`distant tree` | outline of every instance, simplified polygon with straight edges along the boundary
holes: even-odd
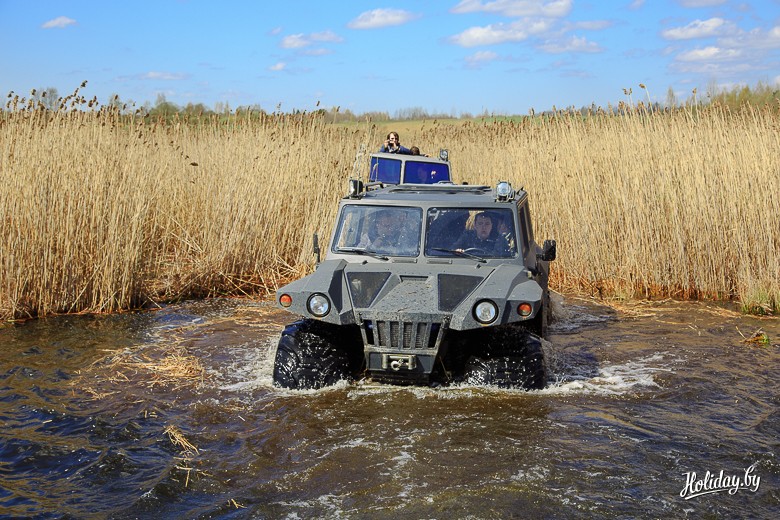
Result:
[[[59,97],[58,90],[54,87],[48,87],[44,89],[36,89],[34,94],[31,95],[31,99],[37,104],[41,105],[48,110],[57,110],[59,103]]]
[[[676,108],[678,104],[678,101],[672,86],[669,86],[667,91],[666,98],[666,106],[670,108]]]
[[[123,108],[124,104],[120,98],[119,94],[112,93],[109,98],[108,106],[111,108],[121,112]]]
[[[165,94],[159,92],[154,106],[149,113],[154,116],[158,116],[167,117],[177,114],[179,112],[179,108],[176,104],[167,101]]]
[[[711,79],[708,83],[706,89],[706,96],[712,101],[716,99],[720,93],[720,87],[715,79]]]
[[[181,112],[188,115],[195,116],[208,115],[212,113],[212,112],[205,104],[201,103],[194,104],[192,103],[188,103]]]

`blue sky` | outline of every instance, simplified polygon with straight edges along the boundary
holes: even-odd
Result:
[[[0,93],[28,94],[31,88],[57,87],[60,96],[70,93],[85,79],[89,83],[83,94],[107,102],[113,93],[140,106],[162,95],[181,106],[191,103],[225,106],[259,105],[267,111],[343,107],[357,113],[422,108],[429,112],[521,114],[557,107],[628,102],[624,89],[632,89],[632,100],[666,101],[670,87],[680,100],[689,98],[696,87],[700,96],[714,86],[755,85],[759,80],[780,87],[780,0],[488,0],[376,1],[364,0],[300,1],[163,0],[130,2],[86,0],[0,0]]]

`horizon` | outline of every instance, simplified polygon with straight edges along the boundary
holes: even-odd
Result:
[[[624,0],[594,4],[569,0],[478,0],[380,3],[349,0],[336,4],[294,1],[283,4],[230,1],[217,6],[201,0],[140,1],[129,11],[126,5],[79,0],[66,3],[44,0],[32,4],[0,0],[0,40],[6,48],[25,51],[3,53],[0,92],[27,96],[31,89],[55,89],[62,97],[87,80],[83,95],[107,104],[114,95],[140,108],[163,99],[180,107],[200,103],[216,111],[218,107],[258,107],[268,112],[341,108],[356,114],[383,112],[391,115],[414,109],[460,117],[467,115],[515,115],[566,107],[618,105],[621,101],[665,104],[671,97],[685,101],[696,88],[702,98],[707,91],[762,84],[780,88],[780,0],[666,0],[660,1]]]

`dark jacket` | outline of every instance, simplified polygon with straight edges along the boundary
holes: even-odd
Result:
[[[471,248],[478,249],[487,253],[501,255],[505,254],[510,249],[505,239],[497,233],[492,233],[485,240],[478,238],[475,230],[468,230],[463,233],[453,246],[452,249],[461,249],[466,250]]]
[[[401,145],[399,145],[397,149],[391,150],[383,145],[379,148],[379,152],[390,153],[395,153],[411,155],[411,151],[407,148]]]

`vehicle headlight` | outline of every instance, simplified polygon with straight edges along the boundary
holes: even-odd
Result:
[[[496,193],[498,200],[505,201],[509,199],[514,197],[513,189],[509,183],[505,181],[502,181],[497,184]]]
[[[307,306],[308,309],[311,314],[317,317],[322,317],[328,314],[330,309],[330,302],[326,296],[319,293],[315,293],[308,299]]]
[[[474,316],[477,321],[483,324],[488,324],[493,322],[497,318],[498,312],[498,308],[494,302],[487,300],[482,300],[475,305],[474,310]]]

